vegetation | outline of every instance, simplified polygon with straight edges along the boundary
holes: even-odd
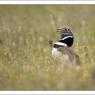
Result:
[[[0,5],[0,90],[54,90],[95,90],[95,25],[95,5]],[[58,34],[56,33],[56,29],[62,26],[70,26],[73,32],[75,37],[74,42],[74,44],[72,48],[80,57],[81,63],[81,69],[79,70],[76,69],[76,66],[72,65],[65,68],[63,64],[56,64],[53,59],[51,53],[52,48],[49,44],[49,42],[53,40],[54,42],[58,40],[59,38]]]

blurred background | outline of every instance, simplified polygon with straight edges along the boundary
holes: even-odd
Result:
[[[95,90],[95,5],[0,5],[0,90],[53,90]],[[60,27],[64,27],[65,26],[69,26],[71,29],[73,33],[75,38],[74,40],[74,44],[72,48],[80,57],[81,63],[81,70],[79,70],[79,71],[75,69],[76,67],[72,65],[72,66],[65,69],[63,65],[61,64],[56,64],[53,59],[51,53],[52,48],[49,43],[52,41],[55,42],[59,39],[59,35],[57,34],[56,29]]]

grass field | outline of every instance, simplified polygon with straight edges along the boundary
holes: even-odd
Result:
[[[0,5],[0,90],[95,90],[95,5]],[[74,65],[66,67],[68,68],[66,70],[63,65],[64,64],[56,64],[53,59],[51,53],[52,48],[49,44],[49,41],[54,40],[52,41],[56,41],[59,39],[59,35],[56,33],[56,29],[60,27],[63,26],[70,26],[74,34],[75,39],[74,40],[74,44],[72,48],[80,57],[81,63],[81,70],[78,71]]]

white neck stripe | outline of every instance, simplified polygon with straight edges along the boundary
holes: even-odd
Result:
[[[64,40],[68,38],[73,38],[73,36],[67,36],[62,39],[60,40]]]
[[[57,42],[54,44],[65,46],[67,46],[65,43]]]

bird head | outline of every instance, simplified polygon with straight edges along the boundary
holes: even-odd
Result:
[[[57,31],[61,36],[61,39],[67,36],[72,36],[73,38],[73,35],[70,29],[65,27],[63,28],[58,28]]]
[[[66,43],[64,44],[68,44],[66,45],[70,47],[73,45],[73,41],[74,37],[72,32],[71,32],[70,28],[65,27],[63,28],[58,28],[57,31],[60,35],[61,36],[60,41],[61,42]]]
[[[62,28],[64,27],[60,28],[59,29],[58,27],[57,32],[63,33],[64,32],[72,31],[68,28],[66,27]]]

